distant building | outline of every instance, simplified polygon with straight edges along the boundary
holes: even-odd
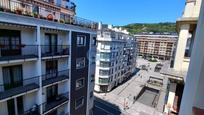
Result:
[[[176,24],[177,28],[177,31],[179,35],[176,51],[174,59],[169,63],[164,64],[163,68],[161,70],[161,74],[169,79],[167,91],[168,92],[166,97],[167,97],[165,108],[165,113],[171,112],[176,113],[178,113],[180,109],[180,105],[182,97],[183,90],[186,79],[186,75],[188,70],[188,67],[190,62],[190,58],[192,53],[192,49],[194,44],[196,31],[197,23],[200,11],[201,3],[202,0],[186,0],[185,9],[181,18],[178,19]],[[185,111],[192,111],[192,108],[189,108],[189,110],[185,110],[185,109],[182,108],[181,115],[193,115],[190,113]],[[186,100],[186,104],[188,104],[188,100]],[[183,105],[183,107],[185,106],[187,105]]]
[[[100,92],[105,92],[110,91],[115,87],[122,83],[130,77],[135,67],[136,63],[136,41],[134,36],[128,35],[130,34],[126,31],[119,29],[111,27],[113,26],[108,26],[108,27],[101,24],[99,24],[99,28],[97,36],[97,49],[96,62],[95,83],[95,91]]]
[[[155,58],[164,60],[168,60],[172,59],[176,45],[178,36],[174,35],[153,35],[147,34],[149,35],[145,35],[141,34],[143,35],[135,35],[136,38],[138,43],[138,55],[143,57],[144,58]]]

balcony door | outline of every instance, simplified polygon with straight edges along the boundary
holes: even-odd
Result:
[[[55,34],[45,34],[45,47],[46,53],[50,54],[50,53],[54,54],[57,53],[57,35]]]
[[[15,66],[3,67],[3,78],[4,86],[4,90],[8,90],[13,88],[18,87],[23,85],[23,81],[22,70],[22,65],[19,65]]]
[[[46,90],[47,94],[47,101],[48,103],[56,100],[56,98],[58,95],[58,85],[54,85],[46,88],[48,89]]]
[[[0,54],[2,56],[9,56],[20,55],[21,53],[21,49],[20,45],[21,47],[20,31],[10,30],[0,29]]]
[[[23,98],[21,95],[20,97],[19,97],[12,99],[11,99],[7,101],[8,115],[22,115],[24,111]],[[16,104],[16,108],[15,106]]]
[[[47,79],[50,78],[56,77],[57,76],[58,68],[58,64],[57,60],[54,60],[50,61],[46,61],[46,69]]]

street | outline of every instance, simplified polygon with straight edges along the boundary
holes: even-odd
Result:
[[[94,115],[127,115],[121,112],[121,111],[117,106],[110,103],[106,101],[100,99],[96,97],[95,100],[94,114],[95,113]]]
[[[149,62],[145,60],[139,60],[139,64],[151,65],[149,66],[149,71],[144,70],[140,70],[126,82],[120,85],[114,89],[110,92],[105,94],[103,93],[96,93],[94,94],[96,98],[95,105],[96,113],[93,115],[100,115],[100,114],[97,113],[102,113],[101,115],[123,115],[123,114],[128,115],[160,115],[160,111],[159,113],[158,110],[153,107],[146,105],[144,101],[144,103],[136,101],[137,102],[133,103],[134,99],[134,97],[138,95],[139,94],[146,83],[150,76],[155,76],[160,77],[160,74],[155,72],[154,73],[154,68],[158,62],[157,63]],[[142,100],[148,101],[149,100],[144,98],[146,97],[151,97],[152,94],[148,93],[148,90],[147,92]],[[128,108],[126,109],[124,109],[124,105],[126,104]],[[103,110],[105,114],[103,114],[102,112]]]

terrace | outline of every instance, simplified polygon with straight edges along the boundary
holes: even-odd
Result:
[[[3,61],[21,60],[32,59],[37,59],[38,57],[38,49],[37,45],[27,45],[23,44],[15,45],[8,45],[0,44],[0,62]]]
[[[29,92],[33,90],[37,90],[39,87],[39,76],[35,77],[34,77],[26,79],[19,81],[17,81],[13,83],[5,83],[0,85],[0,100],[6,99],[12,97],[14,97],[16,95],[25,94],[23,93]]]
[[[69,98],[69,93],[68,92],[66,93],[60,94],[57,96],[56,97],[56,98],[51,101],[46,102],[42,104],[43,109],[43,113],[46,114],[52,111],[53,110],[57,109],[58,108],[68,102]]]
[[[69,79],[69,70],[63,70],[65,71],[61,71],[53,73],[42,75],[42,85],[44,86],[55,83],[68,79]]]
[[[67,45],[41,45],[41,50],[42,50],[41,54],[42,52],[42,57],[46,57],[61,56],[68,56],[69,54],[69,46]]]
[[[70,3],[74,6],[67,7],[69,6],[65,6],[61,7],[62,5],[53,4],[49,3],[47,5],[42,3],[36,3],[36,0],[32,0],[24,1],[20,0],[16,1],[12,0],[1,0],[0,3],[0,12],[10,13],[23,16],[36,18],[38,19],[45,20],[58,23],[69,25],[72,25],[86,28],[95,29],[93,30],[97,29],[97,23],[89,20],[74,16],[76,14],[73,14],[69,12],[68,13],[60,8],[66,7],[64,8],[70,8],[72,11],[76,8],[72,8],[75,7],[74,3]]]

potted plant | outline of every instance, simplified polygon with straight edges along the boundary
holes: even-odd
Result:
[[[15,13],[21,15],[22,15],[22,11],[24,11],[20,8],[16,8]]]
[[[58,20],[56,19],[54,19],[54,22],[58,22]]]
[[[53,21],[53,17],[52,14],[50,14],[47,16],[47,20],[52,21]]]
[[[42,15],[40,15],[40,19],[44,19],[44,16]]]
[[[37,12],[33,12],[33,17],[38,18],[40,18],[39,14]]]
[[[5,8],[4,11],[5,12],[12,12],[10,9]],[[14,13],[15,12],[13,12],[13,13]]]
[[[60,23],[65,23],[64,19],[60,19]]]
[[[31,13],[27,11],[25,11],[24,15],[27,16],[31,17]]]
[[[0,11],[4,11],[4,8],[2,7],[0,7]]]

